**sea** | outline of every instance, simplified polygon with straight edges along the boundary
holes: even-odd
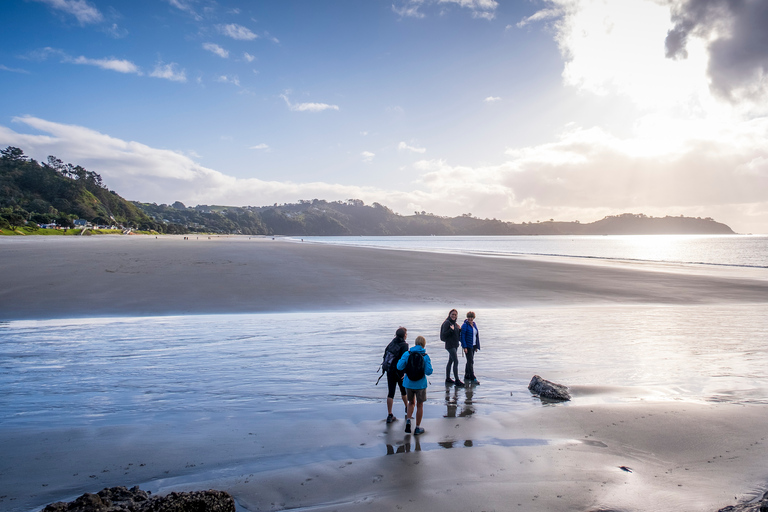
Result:
[[[437,336],[447,308],[437,309],[323,313],[319,312],[13,321],[0,323],[0,445],[5,431],[75,429],[191,422],[207,418],[249,418],[254,424],[275,425],[343,417],[353,422],[385,420],[386,378],[376,385],[383,350],[399,326],[407,326],[410,341],[423,334],[433,366],[425,415],[428,421],[446,417],[467,417],[546,406],[526,389],[533,374],[572,387],[576,404],[633,402],[650,400],[707,403],[768,404],[768,317],[765,304],[680,305],[636,304],[598,305],[586,304],[476,310],[482,346],[474,364],[480,385],[466,390],[444,385],[447,354]],[[303,242],[340,244],[409,250],[471,253],[478,256],[547,258],[607,265],[622,262],[651,267],[668,264],[666,271],[722,270],[751,279],[768,279],[768,236],[486,237],[305,237]],[[319,446],[315,459],[326,457]]]

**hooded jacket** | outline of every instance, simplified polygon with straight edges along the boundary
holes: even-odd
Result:
[[[440,330],[440,339],[445,342],[445,348],[446,350],[458,348],[460,345],[461,329],[457,322],[453,321],[449,315],[443,323]],[[450,329],[451,325],[453,325],[455,329]]]
[[[405,352],[401,358],[397,363],[397,370],[404,371],[411,352],[421,352],[423,356],[425,364],[425,376],[417,381],[411,381],[407,375],[404,376],[403,386],[408,389],[426,389],[428,385],[427,376],[433,373],[430,357],[426,353],[425,349],[419,345],[414,345],[409,351]]]

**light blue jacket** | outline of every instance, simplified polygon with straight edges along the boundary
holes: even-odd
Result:
[[[421,352],[424,358],[425,364],[425,376],[421,379],[415,382],[410,380],[406,374],[404,378],[403,386],[408,389],[427,389],[428,383],[426,376],[431,375],[433,371],[430,358],[426,353],[425,349],[418,345],[416,345],[407,352],[405,352],[397,363],[397,369],[403,371],[405,368],[411,352]]]

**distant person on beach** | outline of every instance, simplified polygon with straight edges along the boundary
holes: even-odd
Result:
[[[459,379],[458,370],[458,360],[457,351],[460,346],[461,334],[461,327],[457,324],[458,312],[456,309],[452,309],[440,328],[440,338],[445,344],[445,348],[448,352],[449,358],[446,368],[446,374],[445,385],[455,385],[462,388],[465,384]],[[455,379],[451,379],[451,369],[453,372]]]
[[[426,431],[421,426],[424,403],[426,399],[426,389],[428,385],[427,376],[432,374],[433,370],[430,358],[425,349],[426,341],[423,336],[418,336],[415,341],[415,346],[403,354],[397,365],[398,369],[405,372],[405,376],[403,384],[406,389],[408,401],[405,433],[411,433],[411,422],[415,405],[416,411],[416,427],[413,433],[418,436]]]
[[[401,395],[405,408],[406,416],[408,411],[407,393],[403,383],[404,373],[397,368],[397,364],[404,353],[408,352],[409,346],[406,340],[408,330],[404,327],[400,327],[396,330],[395,337],[390,343],[385,350],[385,362],[387,359],[391,362],[384,367],[385,363],[383,363],[382,368],[386,373],[388,386],[387,405],[388,412],[387,423],[391,423],[397,419],[392,412],[396,388],[400,388]],[[386,354],[391,353],[390,357]]]
[[[465,373],[464,378],[467,385],[471,383],[478,386],[480,383],[476,378],[474,371],[474,360],[475,352],[480,350],[479,334],[477,325],[474,321],[476,316],[474,312],[469,311],[461,328],[461,344],[466,357]]]

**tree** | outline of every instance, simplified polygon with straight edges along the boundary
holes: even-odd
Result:
[[[9,146],[5,149],[0,151],[2,155],[2,159],[12,162],[22,162],[26,161],[28,157],[26,157],[21,149],[13,146]]]
[[[26,221],[29,214],[24,210],[18,207],[11,209],[9,208],[3,209],[7,211],[3,216],[10,227],[12,231],[19,228],[24,225]]]

